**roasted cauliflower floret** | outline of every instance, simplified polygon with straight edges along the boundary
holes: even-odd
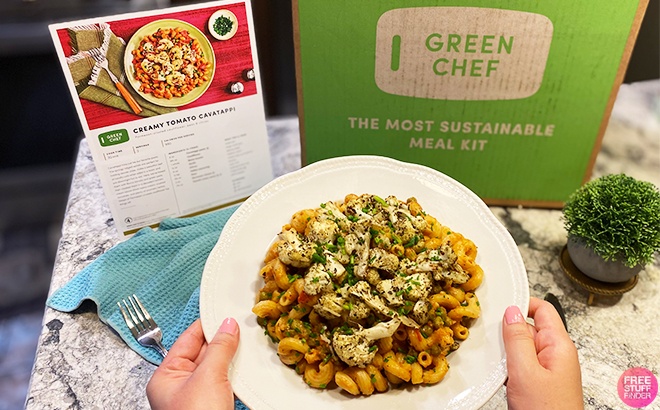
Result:
[[[396,318],[388,322],[380,323],[368,329],[352,329],[350,334],[343,334],[338,332],[333,335],[332,346],[335,353],[343,362],[350,366],[354,366],[363,367],[372,362],[377,351],[373,346],[373,341],[393,335],[400,323]]]
[[[360,299],[376,312],[384,316],[393,317],[395,312],[390,308],[386,304],[380,296],[372,294],[372,288],[366,281],[360,281],[348,289],[350,294]]]
[[[278,258],[284,263],[296,267],[302,268],[311,266],[312,260],[312,256],[315,252],[314,245],[306,241],[301,240],[296,231],[292,229],[290,229],[280,233],[280,238],[284,240],[278,245]]]
[[[407,261],[402,263],[402,270],[408,274],[424,272],[429,272],[433,273],[433,277],[436,281],[445,280],[449,280],[457,284],[462,284],[469,280],[469,275],[457,264],[457,257],[449,245],[443,245],[441,248],[420,253],[414,262]]]
[[[427,322],[429,318],[432,309],[432,305],[428,300],[420,299],[415,304],[410,315],[412,319],[416,321],[419,324],[423,324]]]
[[[399,279],[403,279],[404,284],[402,289],[405,299],[416,301],[422,299],[426,299],[429,295],[431,291],[433,283],[433,280],[430,273],[424,272],[416,273],[409,275],[404,278],[396,278]]]
[[[450,281],[456,284],[463,284],[467,282],[470,277],[462,268],[458,263],[453,266],[453,270],[442,271],[438,271],[434,272],[434,279],[438,281],[443,280]]]
[[[334,292],[329,292],[324,294],[320,297],[318,301],[313,307],[313,308],[318,314],[327,319],[335,319],[341,317],[342,313],[344,309],[343,307],[347,300],[340,295]]]
[[[367,318],[371,314],[371,310],[365,303],[360,300],[356,298],[352,298],[348,305],[349,314],[348,316],[351,321],[356,322]]]
[[[457,257],[455,253],[450,246],[445,244],[438,249],[433,250],[423,253],[418,256],[419,262],[427,261],[432,264],[444,270],[449,270],[457,261]]]
[[[345,363],[350,366],[356,366],[363,367],[367,364],[373,361],[378,349],[371,349],[371,343],[365,336],[358,332],[354,332],[353,334],[345,334],[335,333],[332,340],[332,346],[336,355]]]
[[[391,273],[395,272],[398,268],[399,264],[399,260],[397,256],[382,249],[377,248],[373,248],[369,250],[369,259],[368,266],[371,267],[384,270]]]
[[[352,216],[356,217],[359,219],[370,219],[373,217],[367,211],[373,209],[373,200],[371,195],[365,194],[351,200],[346,203],[346,214]]]
[[[335,283],[341,283],[344,279],[346,275],[346,270],[341,261],[337,259],[336,255],[326,250],[324,254],[326,261],[324,269],[330,276]]]
[[[307,224],[306,232],[306,236],[311,242],[323,244],[328,243],[333,243],[335,240],[339,231],[337,224],[329,219],[317,220],[319,219],[314,219]]]
[[[344,246],[346,253],[350,255],[351,254],[355,251],[361,247],[360,241],[356,233],[348,233],[344,238]]]
[[[355,260],[356,262],[354,271],[356,276],[362,280],[366,275],[367,269],[369,265],[369,260],[370,250],[369,245],[371,237],[369,233],[366,233],[364,237],[365,238],[361,238],[364,243],[359,246],[355,251]]]
[[[368,268],[366,274],[365,279],[370,285],[375,286],[382,280],[379,273],[377,269],[373,268]]]
[[[402,306],[404,302],[401,289],[399,286],[395,286],[395,279],[386,279],[381,281],[376,285],[376,289],[380,295],[384,298],[388,305],[395,307]]]
[[[412,241],[415,236],[419,237],[421,235],[415,227],[410,219],[405,217],[401,217],[396,220],[393,224],[395,229],[395,232],[399,237],[404,244]]]
[[[324,271],[324,266],[318,263],[314,263],[308,270],[304,278],[304,290],[306,294],[313,296],[325,292],[332,291],[332,279],[328,272]]]
[[[342,213],[335,203],[331,201],[323,203],[319,209],[319,219],[324,220],[330,220],[338,225],[339,229],[343,230],[347,230],[350,222],[344,213]]]

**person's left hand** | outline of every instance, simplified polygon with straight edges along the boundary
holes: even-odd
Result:
[[[181,409],[230,410],[234,409],[234,396],[228,376],[228,369],[238,346],[240,332],[237,322],[230,318],[224,321],[211,342],[207,345],[203,332],[200,320],[196,320],[176,341],[163,361],[154,373],[146,388],[148,398],[152,409]]]

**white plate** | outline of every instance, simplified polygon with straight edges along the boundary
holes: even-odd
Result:
[[[236,395],[252,410],[303,408],[316,409],[335,408],[363,410],[393,408],[405,408],[413,402],[416,409],[476,409],[483,405],[498,389],[506,378],[505,353],[501,337],[501,320],[506,307],[514,304],[527,311],[529,295],[526,271],[518,248],[509,233],[475,194],[454,180],[433,169],[376,156],[349,156],[321,161],[272,181],[249,198],[231,217],[207,261],[201,282],[200,311],[203,327],[207,340],[211,339],[224,318],[231,316],[237,319],[241,329],[240,346],[230,371],[230,379]],[[414,196],[426,211],[447,226],[474,241],[478,248],[477,261],[484,270],[484,281],[476,291],[483,314],[470,329],[470,337],[449,357],[450,369],[444,380],[436,385],[395,389],[368,397],[354,397],[341,393],[340,389],[319,390],[308,387],[299,375],[279,361],[275,347],[264,334],[251,310],[263,281],[259,273],[268,246],[295,211],[316,207],[329,200],[342,200],[347,193],[393,195],[402,200]]]

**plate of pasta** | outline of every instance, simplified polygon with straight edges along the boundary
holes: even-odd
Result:
[[[208,38],[195,26],[184,21],[173,19],[162,19],[146,24],[135,32],[127,44],[124,56],[124,65],[128,81],[135,90],[149,102],[166,107],[179,107],[190,103],[201,97],[209,87],[213,78],[215,69],[215,56]]]
[[[376,156],[349,156],[320,161],[272,181],[252,195],[231,217],[207,260],[201,281],[200,314],[206,338],[210,340],[225,317],[236,317],[241,329],[241,342],[229,373],[235,393],[250,409],[289,409],[295,396],[295,407],[339,407],[350,409],[402,408],[412,402],[420,409],[479,409],[501,386],[506,378],[505,354],[501,338],[501,318],[507,306],[516,304],[526,312],[529,295],[526,271],[517,246],[506,229],[475,194],[455,180],[431,168]]]

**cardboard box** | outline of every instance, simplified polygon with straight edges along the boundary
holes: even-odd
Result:
[[[381,155],[432,167],[463,183],[491,205],[521,205],[560,208],[571,193],[588,180],[647,5],[649,0],[603,0],[596,3],[586,0],[559,0],[551,2],[494,1],[340,1],[306,0],[293,2],[299,109],[303,165],[327,158],[358,154]]]

